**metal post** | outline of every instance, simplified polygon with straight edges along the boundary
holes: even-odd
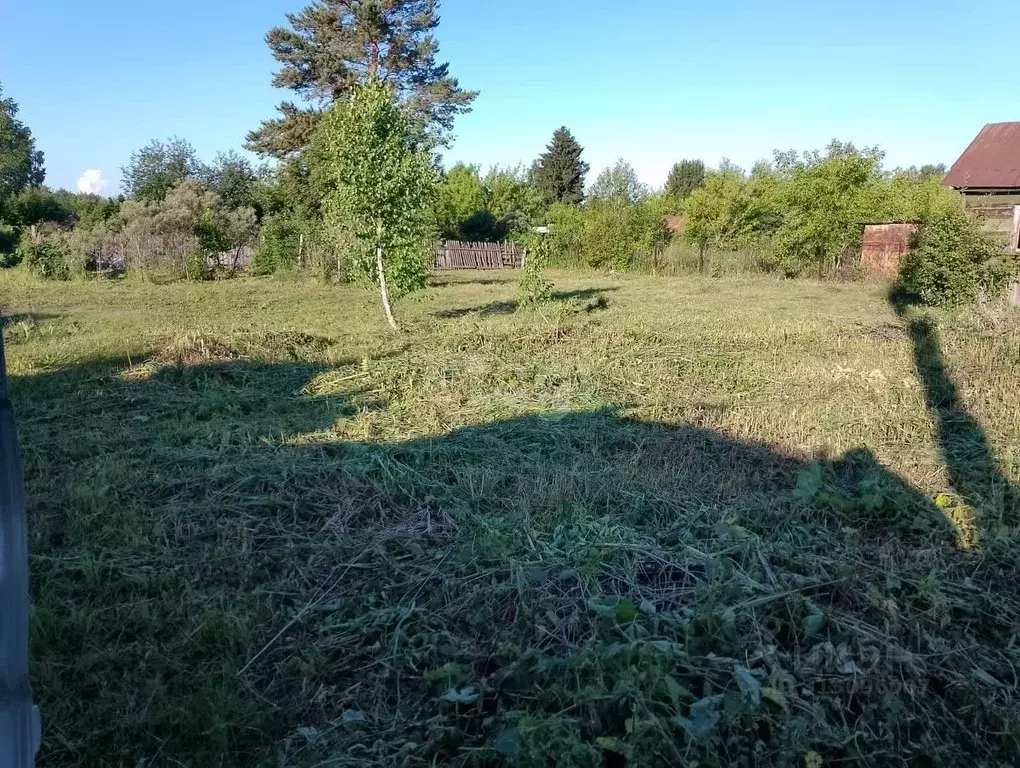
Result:
[[[29,677],[29,591],[27,517],[21,465],[13,411],[9,396],[0,317],[0,607],[0,736],[0,768],[26,768],[33,765],[41,740],[41,728],[39,712],[32,699]]]

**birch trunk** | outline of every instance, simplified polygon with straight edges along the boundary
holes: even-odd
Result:
[[[378,225],[378,243],[376,252],[377,260],[377,268],[381,297],[387,320],[390,326],[394,330],[400,330],[393,315],[385,276],[383,258],[383,248],[381,242],[382,226]]]

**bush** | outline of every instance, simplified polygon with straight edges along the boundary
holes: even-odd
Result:
[[[296,265],[300,244],[301,229],[292,219],[275,215],[266,218],[263,223],[261,241],[253,262],[253,270],[255,274],[271,274],[281,270],[291,268]]]
[[[901,268],[901,287],[928,305],[950,307],[973,302],[982,290],[995,290],[1016,275],[1018,267],[1016,260],[1002,252],[979,230],[976,222],[960,209],[937,211],[930,220],[921,227]]]
[[[526,255],[519,283],[518,298],[519,306],[526,306],[538,304],[547,301],[551,298],[553,285],[545,276],[545,270],[548,266],[550,251],[549,243],[546,237],[540,235],[532,234],[525,239]]]
[[[44,279],[59,280],[66,280],[71,277],[70,258],[70,252],[64,239],[60,234],[54,234],[37,240],[27,233],[21,239],[17,251],[17,260],[24,263],[33,274]]]
[[[0,268],[14,267],[17,263],[18,230],[11,226],[0,224]]]
[[[587,264],[592,267],[621,271],[626,270],[630,263],[636,247],[637,208],[627,203],[614,200],[609,202],[591,204],[585,211],[586,220],[583,232],[583,240],[582,253]]]
[[[457,231],[458,238],[462,241],[473,242],[498,242],[504,240],[506,235],[506,230],[501,227],[499,222],[494,214],[487,210],[478,210],[459,223]]]
[[[550,206],[548,221],[549,228],[548,241],[550,252],[550,263],[556,266],[567,267],[579,266],[583,263],[582,251],[585,217],[584,212],[580,207],[559,203]]]
[[[284,214],[275,214],[263,220],[261,240],[254,257],[252,268],[255,274],[266,275],[297,268],[306,268],[328,282],[343,281],[347,277],[341,255],[343,249],[327,239],[320,222],[291,217]]]

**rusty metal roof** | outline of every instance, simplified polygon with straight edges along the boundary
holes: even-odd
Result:
[[[956,188],[974,188],[987,189],[1020,188],[1020,122],[988,123],[952,167],[944,180],[944,185]]]

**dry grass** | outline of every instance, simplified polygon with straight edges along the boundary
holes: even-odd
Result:
[[[5,332],[31,501],[34,685],[47,724],[41,764],[336,765],[523,765],[828,764],[1015,764],[1020,758],[1017,483],[1020,479],[1020,326],[1015,315],[990,312],[928,318],[911,309],[899,317],[878,287],[730,278],[720,280],[554,275],[559,300],[539,311],[514,312],[514,285],[501,275],[456,274],[400,305],[406,332],[388,335],[372,293],[299,281],[243,280],[213,284],[38,283],[0,273],[0,302],[14,317]]]

